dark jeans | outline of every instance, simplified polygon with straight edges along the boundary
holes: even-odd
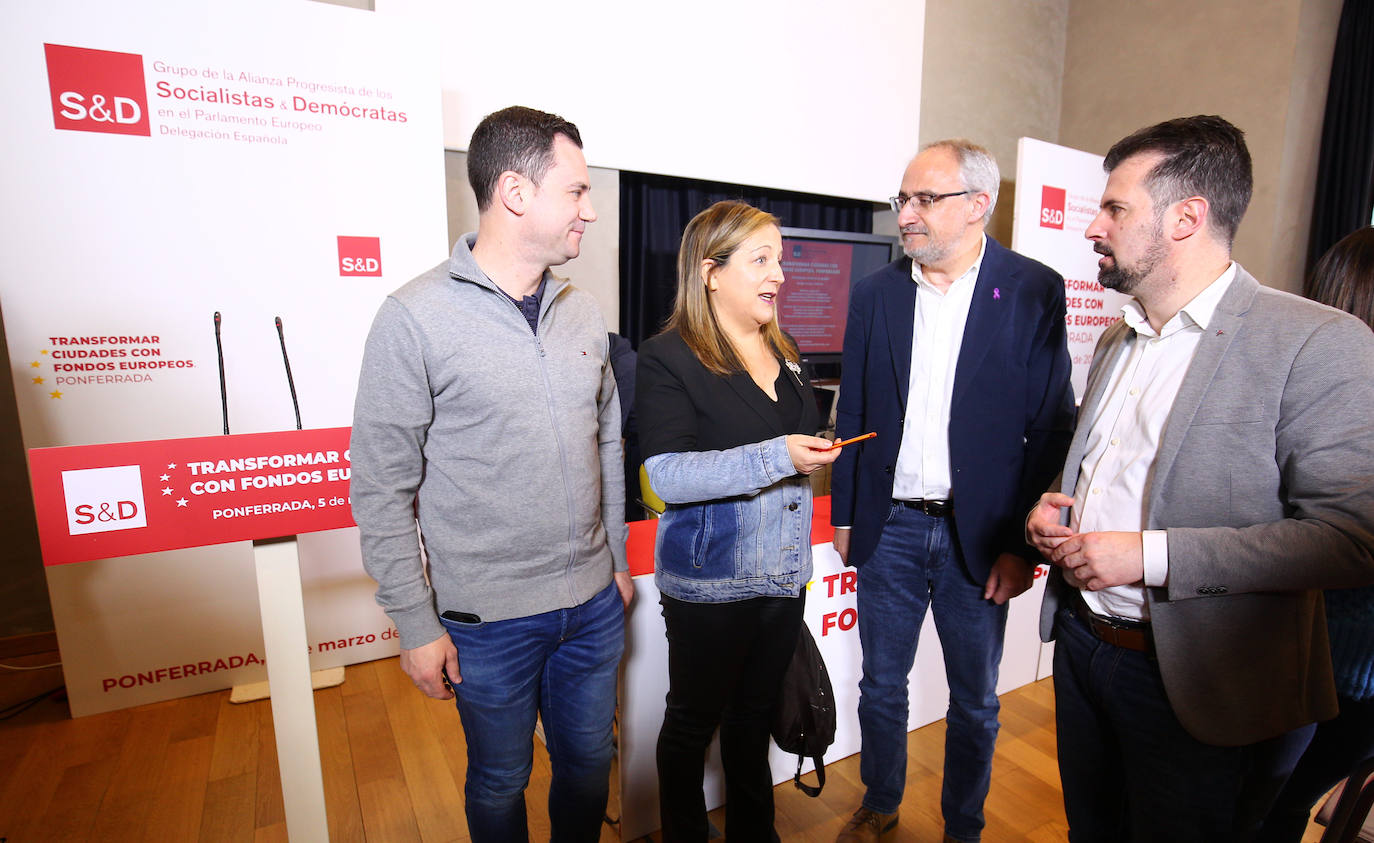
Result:
[[[1317,800],[1367,758],[1374,756],[1374,699],[1360,701],[1339,697],[1340,713],[1335,719],[1318,724],[1314,736],[1272,808],[1257,839],[1266,843],[1296,843],[1300,841],[1308,825],[1311,811]]]
[[[874,554],[858,570],[857,606],[863,668],[858,715],[861,731],[860,775],[866,788],[863,806],[879,813],[897,812],[905,788],[909,702],[908,676],[913,666],[920,632],[927,608],[933,612],[950,690],[941,805],[946,834],[959,840],[979,841],[984,824],[983,806],[989,787],[1000,710],[996,689],[1008,608],[982,599],[984,584],[972,581],[955,548],[951,519],[933,517],[894,503]]]
[[[522,618],[473,624],[442,620],[458,650],[462,682],[454,687],[467,745],[466,818],[473,843],[514,843],[528,839],[524,792],[532,768],[533,734],[537,713],[542,719],[551,770],[549,809],[552,841],[598,841],[608,795],[618,667],[624,647],[624,608],[614,582],[583,605]]]
[[[1157,661],[1151,655],[1102,643],[1070,609],[1062,608],[1056,618],[1054,665],[1058,757],[1071,843],[1178,843],[1252,840],[1264,816],[1311,735],[1312,724],[1258,743],[1237,747],[1211,746],[1192,737],[1178,721],[1167,698]]]
[[[703,782],[705,753],[718,726],[726,789],[726,838],[737,843],[777,840],[774,830],[773,782],[768,762],[771,719],[783,676],[796,647],[805,601],[805,590],[799,598],[762,597],[727,603],[694,603],[661,597],[668,645],[669,688],[665,715],[656,750],[663,841],[700,843],[708,838]]]

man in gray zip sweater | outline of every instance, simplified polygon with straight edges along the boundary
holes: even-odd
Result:
[[[619,408],[606,331],[594,298],[548,272],[578,255],[586,224],[596,220],[578,128],[555,115],[514,106],[484,117],[471,139],[467,169],[479,206],[479,232],[459,238],[450,259],[396,290],[380,307],[365,348],[352,432],[352,503],[367,571],[378,583],[377,599],[399,630],[401,667],[426,695],[444,700],[456,696],[467,743],[466,815],[473,842],[527,840],[524,794],[532,764],[532,733],[541,714],[552,771],[549,805],[553,841],[597,841],[607,799],[618,664],[624,649],[624,614],[633,592],[627,568]]]

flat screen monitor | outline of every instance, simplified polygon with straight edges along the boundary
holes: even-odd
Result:
[[[891,236],[792,228],[782,228],[783,249],[782,266],[786,281],[779,296],[778,314],[780,326],[797,341],[804,360],[811,365],[818,378],[837,377],[843,345],[850,289],[854,282],[881,268],[901,254],[898,241]]]

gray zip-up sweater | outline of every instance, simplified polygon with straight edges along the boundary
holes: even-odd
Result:
[[[603,320],[592,296],[548,274],[535,335],[521,312],[478,267],[469,250],[477,235],[468,233],[456,243],[452,258],[396,290],[380,307],[365,346],[351,438],[351,505],[360,528],[364,567],[379,584],[376,599],[397,626],[402,648],[416,648],[446,634],[437,614],[450,610],[475,614],[485,622],[521,617],[582,604],[610,583],[613,570],[626,570],[623,474],[618,400]],[[428,563],[427,583],[416,531],[417,514]]]

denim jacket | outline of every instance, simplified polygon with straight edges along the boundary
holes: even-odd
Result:
[[[808,477],[796,473],[783,435],[772,439],[717,451],[662,453],[647,459],[645,466],[652,488],[669,506],[658,522],[655,582],[661,593],[688,602],[732,602],[760,596],[798,596],[812,575],[811,541],[812,495]]]

